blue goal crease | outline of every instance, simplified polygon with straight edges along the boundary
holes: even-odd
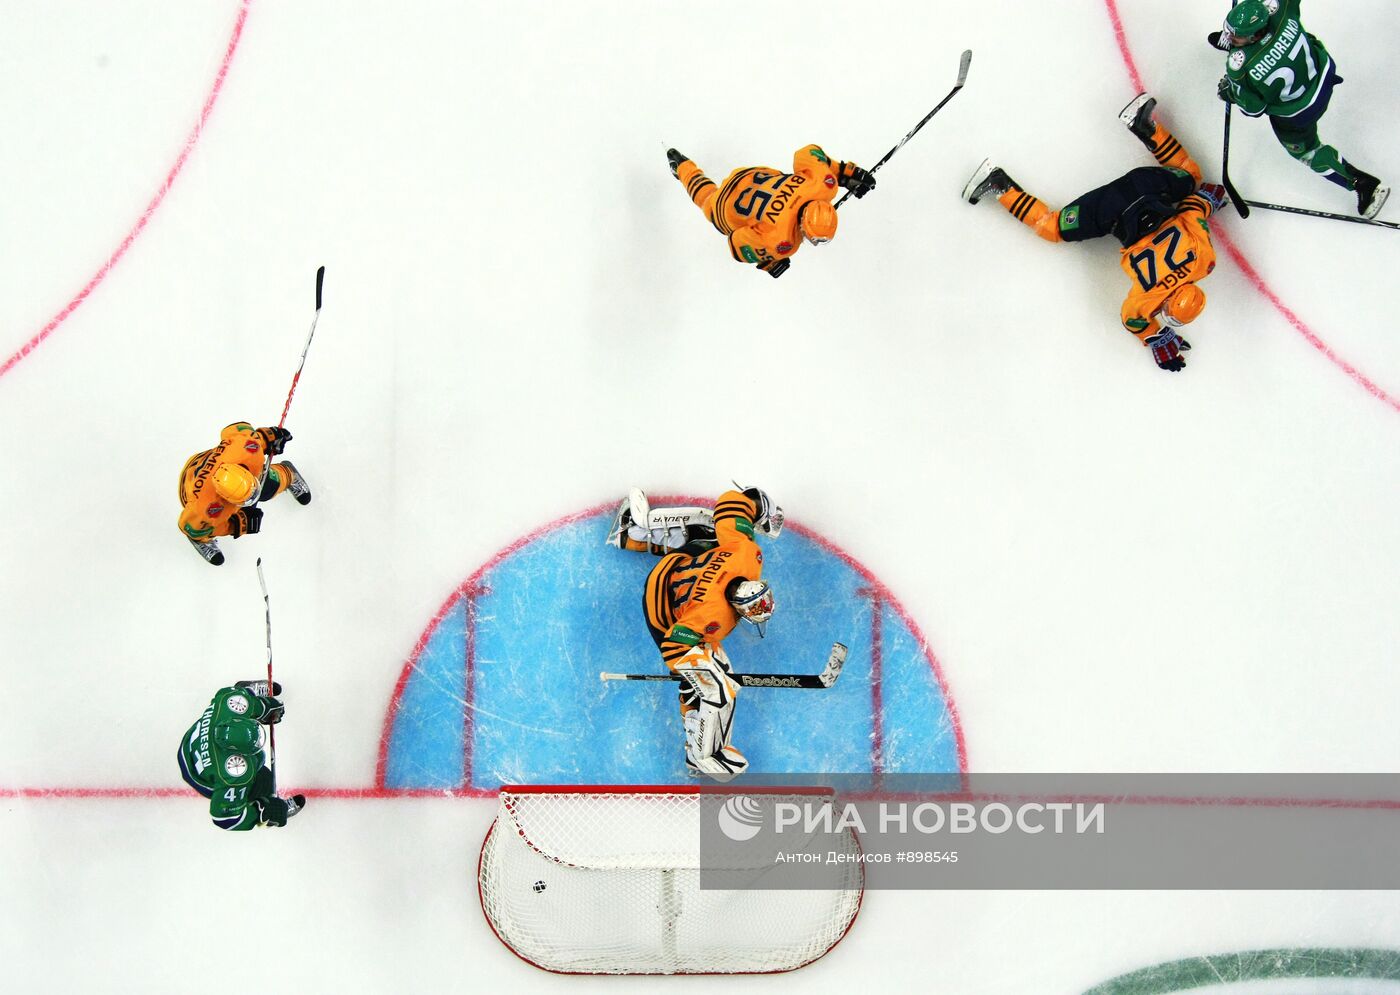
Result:
[[[599,681],[600,671],[664,672],[641,613],[642,588],[654,558],[606,547],[601,540],[611,516],[605,513],[559,527],[492,566],[475,590],[473,693],[466,694],[467,597],[462,596],[437,623],[411,671],[392,723],[384,781],[388,789],[493,789],[502,783],[685,783],[681,733],[675,689],[653,683]],[[765,578],[773,585],[779,606],[763,640],[743,625],[725,642],[736,671],[817,672],[835,639],[850,646],[849,661],[836,687],[826,691],[746,689],[736,707],[734,742],[757,772],[869,772],[875,762],[871,688],[872,600],[867,576],[809,537],[790,530],[776,540],[764,540]],[[885,772],[954,772],[958,770],[956,725],[924,647],[894,607],[881,598],[882,713],[881,766]],[[466,699],[471,698],[471,784],[465,784]]]

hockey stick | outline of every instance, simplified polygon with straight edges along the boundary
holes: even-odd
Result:
[[[1227,194],[1242,219],[1250,217],[1251,202],[1244,200],[1231,181],[1228,170],[1232,113],[1233,105],[1227,102],[1225,113],[1224,128],[1224,145],[1222,157],[1222,171],[1221,178]]]
[[[265,604],[266,655],[268,694],[272,695],[274,686],[273,678],[270,609],[270,601],[263,572],[261,556],[256,559],[257,573]],[[269,768],[275,770],[275,725],[267,725],[269,736]]]
[[[1286,213],[1296,214],[1392,229],[1400,229],[1400,223],[1383,221],[1289,206],[1262,202],[1248,201],[1248,205],[1252,207]]]
[[[320,266],[317,271],[316,278],[315,303],[315,311],[308,336],[301,356],[299,365],[291,384],[278,427],[283,427],[297,386],[305,364],[306,359],[316,328],[322,305],[322,289],[325,272],[325,266]]]
[[[843,643],[834,643],[823,671],[817,675],[794,674],[730,674],[732,678],[743,687],[754,687],[827,689],[833,686],[839,677],[847,657],[848,649]],[[663,682],[680,682],[684,679],[676,674],[627,674],[603,672],[599,675],[602,681],[621,680]]]
[[[1233,103],[1226,101],[1223,136],[1222,171],[1221,177],[1228,196],[1242,219],[1250,217],[1250,204],[1242,198],[1230,179],[1228,170],[1231,134]],[[1236,4],[1238,0],[1231,0],[1232,10]]]
[[[969,49],[962,53],[959,71],[956,84],[946,96],[923,118],[882,158],[868,171],[872,174],[876,172],[888,161],[944,106],[963,88],[967,77],[973,52]],[[848,189],[833,207],[837,210],[852,193]]]

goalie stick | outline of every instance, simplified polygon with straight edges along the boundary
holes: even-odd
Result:
[[[868,171],[872,174],[876,172],[888,161],[944,106],[963,88],[969,71],[972,54],[970,49],[964,51],[961,56],[959,71],[956,84],[946,96],[926,115],[882,158]],[[852,193],[848,190],[833,205],[837,210]]]
[[[743,687],[799,688],[808,689],[827,689],[833,686],[839,677],[847,657],[848,649],[844,644],[835,641],[823,671],[819,674],[734,673],[729,676]],[[629,674],[602,672],[600,676],[601,681],[622,680],[664,682],[682,682],[682,678],[675,674]]]
[[[296,389],[305,364],[307,355],[315,332],[322,305],[322,290],[325,271],[325,266],[320,266],[316,274],[315,297],[315,310],[309,333],[301,356],[299,365],[291,384],[278,427],[284,427],[286,418]]]

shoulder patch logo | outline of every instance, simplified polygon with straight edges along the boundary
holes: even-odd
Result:
[[[1080,219],[1080,208],[1076,205],[1072,205],[1063,209],[1060,213],[1060,226],[1061,230],[1074,230],[1079,227]]]
[[[762,564],[764,559],[763,554],[760,548],[756,553],[756,559],[759,564]]]
[[[777,252],[784,255],[789,253],[792,251],[793,247],[792,243],[787,241],[781,241],[776,247]]]
[[[1243,68],[1246,59],[1244,51],[1238,49],[1230,53],[1228,61],[1229,68],[1237,72]]]
[[[223,766],[226,774],[231,777],[240,778],[246,775],[248,768],[248,763],[246,758],[240,755],[232,754],[225,758]]]
[[[705,626],[705,633],[711,635],[718,632],[720,628],[719,622],[712,622]]]
[[[228,697],[226,704],[230,711],[240,715],[245,714],[249,708],[249,703],[247,698],[239,693]]]

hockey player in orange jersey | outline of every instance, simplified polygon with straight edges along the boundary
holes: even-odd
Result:
[[[1122,325],[1150,349],[1159,368],[1172,372],[1183,370],[1190,344],[1180,337],[1178,329],[1198,317],[1205,305],[1205,296],[1196,283],[1212,272],[1216,261],[1207,218],[1227,202],[1223,186],[1202,183],[1201,169],[1177,139],[1152,117],[1156,100],[1142,93],[1120,112],[1120,118],[1153,154],[1161,166],[1135,169],[1108,184],[1090,191],[1068,207],[1055,212],[1012,180],[1002,169],[985,161],[968,183],[962,196],[975,205],[986,193],[993,193],[1011,214],[1049,242],[1081,241],[1112,233],[1122,243],[1121,266],[1133,284],[1121,308]]]
[[[208,563],[219,566],[225,561],[216,537],[238,537],[259,532],[263,511],[257,505],[289,490],[300,505],[310,504],[312,494],[306,480],[290,461],[271,462],[270,457],[280,456],[293,436],[282,427],[260,428],[239,421],[223,428],[218,446],[192,456],[181,471],[178,494],[182,509],[177,523],[181,531]]]
[[[692,200],[721,234],[726,236],[734,260],[750,264],[776,278],[786,271],[803,238],[814,245],[830,241],[836,233],[838,216],[832,202],[839,186],[861,198],[877,185],[873,174],[850,162],[835,162],[815,143],[796,151],[791,174],[772,167],[746,167],[733,171],[722,185],[716,185],[695,163],[673,148],[667,151],[669,166]]]
[[[757,532],[775,538],[782,529],[783,513],[760,488],[723,492],[712,513],[702,508],[650,508],[643,492],[635,488],[619,507],[606,540],[611,546],[641,552],[649,551],[662,557],[647,578],[643,604],[647,625],[667,667],[683,679],[680,701],[687,767],[718,781],[729,781],[747,768],[747,760],[732,744],[733,713],[739,689],[722,643],[742,618],[756,627],[760,637],[776,606],[771,587],[761,579],[764,554],[754,539]]]

